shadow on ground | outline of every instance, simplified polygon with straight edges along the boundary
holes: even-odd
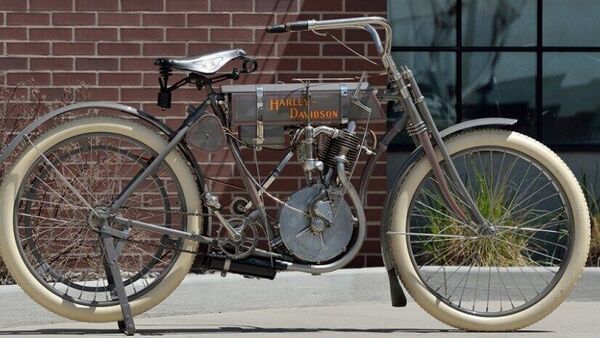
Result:
[[[169,334],[212,334],[235,333],[246,334],[250,333],[259,334],[304,333],[336,332],[341,333],[398,333],[464,333],[464,331],[453,329],[430,329],[408,328],[374,328],[370,329],[350,328],[283,328],[267,327],[245,326],[213,326],[209,327],[177,328],[162,328],[158,329],[144,328],[136,330],[136,335],[147,336],[161,336]],[[0,330],[0,336],[39,335],[46,336],[87,335],[93,334],[100,335],[107,335],[119,333],[117,330],[105,329],[86,329],[56,328],[54,329],[22,330]],[[521,330],[512,333],[526,334],[529,333],[548,333],[552,331],[532,330]]]

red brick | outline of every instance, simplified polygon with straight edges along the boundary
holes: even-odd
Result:
[[[157,86],[158,84],[158,74],[155,72],[145,72],[147,73],[142,73],[142,86]],[[174,77],[172,80],[173,84],[177,81]]]
[[[52,80],[54,85],[78,85],[81,83],[85,83],[95,85],[96,83],[96,73],[91,73],[69,72],[64,73],[58,72],[52,72]]]
[[[155,88],[123,88],[121,91],[121,101],[150,101],[155,100],[157,91]]]
[[[73,69],[73,58],[50,58],[47,57],[43,58],[30,58],[30,68],[33,70],[69,70]]]
[[[94,55],[96,51],[95,45],[94,43],[72,42],[73,43],[67,42],[53,42],[52,45],[52,55]]]
[[[233,14],[233,26],[242,26],[261,27],[274,24],[275,22],[275,16],[272,14]]]
[[[141,14],[135,13],[137,14],[129,13],[98,13],[98,25],[103,26],[140,26],[141,22]]]
[[[0,40],[25,40],[27,37],[27,32],[25,28],[12,28],[2,27],[0,30]]]
[[[230,26],[230,14],[187,14],[187,26],[199,26],[203,27],[210,26]]]
[[[166,36],[166,41],[188,41],[192,42],[199,41],[207,41],[208,37],[208,30],[200,28],[188,28],[186,29],[167,29]]]
[[[171,12],[191,12],[193,11],[204,12],[208,11],[208,0],[167,0],[165,6],[166,4],[166,11]]]
[[[320,53],[320,44],[296,43],[289,43],[287,44],[280,44],[278,47],[278,54],[281,56],[318,56]]]
[[[185,26],[186,21],[185,18],[185,14],[142,14],[142,22],[144,26]]]
[[[143,55],[150,56],[157,56],[155,57],[164,56],[186,56],[186,43],[145,43],[143,46]]]
[[[6,21],[8,26],[20,26],[43,25],[48,25],[50,22],[49,15],[46,13],[6,13]]]
[[[58,28],[30,28],[29,32],[29,36],[30,40],[49,40],[68,41],[72,40],[73,36],[72,28]]]
[[[346,5],[345,10],[348,12],[387,12],[387,0],[372,0],[368,1],[362,0],[346,0]]]
[[[7,85],[16,85],[25,82],[32,81],[38,85],[50,85],[50,72],[27,72],[25,73],[7,73],[6,75]]]
[[[119,101],[119,88],[108,88],[104,87],[102,88],[89,88],[85,90],[89,96],[88,100],[92,101],[94,100]]]
[[[51,0],[53,1],[45,0],[29,0],[29,9],[34,10],[54,10],[52,11],[61,10],[73,10],[73,0]]]
[[[235,43],[235,47],[243,49],[250,57],[255,56],[276,56],[276,44],[268,43]],[[280,45],[279,48],[285,48],[285,45]]]
[[[99,81],[99,86],[122,86],[126,85],[137,86],[141,85],[141,73],[132,73],[121,72],[117,73],[98,73]]]
[[[319,13],[303,12],[289,12],[287,13],[278,13],[276,16],[276,21],[279,23],[285,23],[294,21],[309,20],[320,20],[321,18],[321,14]]]
[[[8,69],[12,70],[27,69],[27,58],[11,57],[0,57],[0,69],[6,70]]]
[[[301,68],[304,72],[304,70],[320,70],[325,71],[342,70],[343,66],[343,59],[301,59]]]
[[[338,43],[334,43],[330,44],[323,44],[322,49],[322,56],[355,56],[354,53]],[[364,51],[365,51],[365,44],[348,44],[348,46],[361,55],[365,55]]]
[[[118,32],[117,28],[75,28],[75,40],[80,41],[116,41],[118,38]]]
[[[50,43],[21,42],[7,42],[7,54],[12,55],[48,55],[50,50]]]
[[[220,43],[189,43],[188,46],[188,55],[206,54],[220,51],[232,48],[230,44]]]
[[[94,25],[96,20],[94,14],[90,13],[52,13],[52,24],[55,25],[77,26],[88,25]]]
[[[255,12],[284,12],[286,13],[291,12],[297,12],[298,6],[299,1],[293,0],[255,0]]]
[[[120,32],[122,41],[163,41],[163,29],[155,28],[122,28]]]
[[[298,71],[298,60],[294,59],[257,59],[258,67],[257,71],[285,71],[285,70],[289,71],[293,70],[294,71]],[[303,75],[299,75],[300,78]]]
[[[118,70],[118,59],[114,58],[76,58],[76,65],[75,70],[91,70],[95,71],[106,70]]]
[[[324,36],[316,34],[310,31],[304,31],[299,33],[300,39],[302,41],[308,41],[331,42],[335,42],[335,41],[331,36],[327,35]],[[344,41],[343,36],[342,38],[343,32],[340,30],[328,30],[324,31],[320,31],[319,33],[326,33],[330,34],[334,36],[340,40]]]
[[[157,71],[157,67],[154,64],[154,58],[145,58],[147,59],[136,57],[138,58],[121,58],[121,71]]]
[[[27,9],[27,1],[23,0],[3,0],[1,1],[0,2],[0,10],[23,10]]]
[[[243,74],[240,79],[241,80],[236,81],[235,84],[246,84],[267,83],[276,83],[277,79],[276,81],[277,74],[273,73],[261,72],[256,72],[258,73],[247,74]],[[272,170],[272,165],[271,168]]]
[[[374,59],[377,64],[378,65],[374,65],[362,59],[356,58],[344,58],[344,64],[345,62],[344,69],[347,71],[374,71],[383,70],[381,63]]]
[[[324,11],[343,11],[343,0],[304,0],[301,5],[300,11],[304,12],[311,11],[323,12]]]
[[[121,10],[124,11],[163,11],[164,5],[163,0],[121,0]]]
[[[140,44],[134,43],[124,43],[118,42],[116,43],[98,43],[98,55],[140,55]]]
[[[252,41],[253,37],[253,31],[250,29],[237,29],[231,28],[233,29],[211,29],[210,36],[210,41]]]
[[[268,34],[265,30],[261,28],[262,29],[255,29],[254,32],[255,37],[254,41],[263,43],[274,42],[285,43],[289,42],[298,41],[298,36],[299,32],[288,33],[282,34]]]
[[[83,11],[118,11],[118,0],[75,0],[75,9]]]
[[[228,13],[233,11],[238,12],[252,12],[252,1],[242,0],[220,0],[216,1],[212,0],[211,3],[211,7],[210,12],[226,12]]]
[[[65,96],[66,94],[71,92],[70,89],[64,88],[59,88],[54,86],[49,88],[44,88],[38,87],[36,96],[41,98],[42,100],[47,101],[55,101],[62,100]]]

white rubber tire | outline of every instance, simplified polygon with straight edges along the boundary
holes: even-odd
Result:
[[[413,265],[405,236],[391,236],[386,239],[395,268],[408,292],[417,303],[431,315],[441,321],[456,328],[477,331],[505,331],[514,330],[528,326],[540,320],[549,314],[568,296],[582,273],[588,253],[590,240],[590,220],[586,201],[578,182],[566,164],[554,153],[542,144],[531,138],[515,132],[488,129],[468,132],[451,139],[446,143],[450,155],[471,148],[483,146],[499,146],[519,151],[535,159],[554,175],[564,190],[571,205],[575,226],[573,251],[563,276],[553,289],[542,299],[528,308],[516,313],[498,317],[486,317],[473,315],[455,309],[440,301],[423,283]],[[424,156],[409,169],[409,173],[402,182],[397,182],[391,202],[392,211],[387,230],[397,232],[407,232],[408,209],[412,199],[421,182],[432,168]],[[437,152],[438,160],[441,160],[441,155]]]
[[[33,142],[37,148],[29,147],[4,176],[0,192],[0,253],[11,275],[22,289],[34,300],[47,309],[57,314],[70,319],[88,322],[103,322],[123,320],[120,305],[94,307],[73,303],[60,297],[49,290],[32,275],[21,256],[15,239],[14,226],[14,210],[15,200],[23,179],[30,167],[39,157],[38,149],[43,152],[62,141],[75,136],[96,132],[111,133],[131,137],[159,152],[166,146],[165,140],[154,132],[141,125],[128,120],[105,117],[94,117],[75,120],[59,126],[45,133]],[[169,295],[180,283],[189,271],[194,259],[194,254],[182,252],[168,273],[160,283],[144,294],[130,303],[134,315],[142,313],[157,305]],[[185,160],[175,152],[171,152],[165,159],[179,181],[184,193],[185,206],[189,212],[201,212],[201,203],[196,182]],[[199,235],[202,230],[202,219],[197,216],[188,216],[187,223],[188,231]],[[197,243],[187,240],[183,244],[182,248],[194,252],[197,248]]]

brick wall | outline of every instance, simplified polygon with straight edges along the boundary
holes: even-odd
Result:
[[[386,0],[248,0],[0,0],[0,71],[5,72],[2,85],[10,86],[33,78],[44,95],[51,99],[61,96],[64,88],[77,87],[83,82],[88,87],[89,99],[117,101],[141,108],[166,120],[173,127],[185,117],[184,104],[200,102],[201,93],[190,87],[175,91],[173,108],[162,112],[155,104],[157,89],[157,70],[153,63],[154,58],[164,56],[182,56],[207,53],[236,47],[244,49],[259,61],[259,72],[244,77],[235,83],[271,83],[277,81],[292,82],[295,77],[342,77],[359,75],[363,69],[376,72],[376,68],[355,56],[330,38],[318,36],[310,32],[271,35],[264,32],[264,25],[302,19],[328,19],[357,16],[386,14]],[[351,265],[356,266],[380,265],[379,244],[379,227],[381,207],[386,193],[385,157],[377,168],[371,184],[370,203],[366,211],[369,220],[368,237],[361,254]],[[207,175],[239,183],[229,153],[221,152],[211,155],[199,154],[198,158]],[[375,55],[367,33],[359,31],[333,31],[335,35],[359,52]],[[301,168],[289,167],[272,189],[281,196],[302,186]],[[261,174],[266,175],[282,154],[265,151],[259,153]],[[221,202],[226,202],[234,195],[226,188],[215,185],[211,188],[221,192]],[[380,133],[386,128],[379,124],[375,129]],[[381,77],[370,81],[381,85]],[[22,94],[30,95],[26,88]]]

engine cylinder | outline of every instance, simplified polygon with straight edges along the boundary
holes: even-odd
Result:
[[[324,164],[326,168],[336,168],[336,157],[342,154],[346,155],[348,161],[345,165],[346,172],[349,172],[352,168],[357,159],[361,140],[358,135],[341,129],[339,134],[335,139],[330,136],[324,136],[319,148],[319,158]]]

